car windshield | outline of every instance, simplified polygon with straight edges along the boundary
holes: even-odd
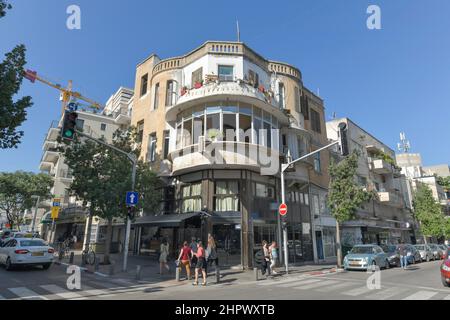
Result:
[[[34,247],[45,246],[45,242],[44,241],[36,240],[24,240],[19,242],[22,247]]]
[[[418,250],[425,250],[425,246],[421,245],[417,245],[416,248]]]
[[[352,254],[372,254],[373,252],[373,247],[367,246],[355,246],[357,247],[353,247],[353,249],[351,251]]]

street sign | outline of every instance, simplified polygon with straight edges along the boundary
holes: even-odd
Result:
[[[60,207],[61,205],[61,199],[59,198],[55,198],[54,197],[52,206],[55,207]]]
[[[54,219],[58,219],[59,215],[59,210],[60,208],[55,206],[53,208],[52,206],[51,213],[51,218]]]
[[[139,194],[138,192],[127,192],[126,197],[126,205],[129,206],[136,206],[138,202]]]
[[[283,216],[285,216],[287,214],[288,210],[288,208],[286,204],[281,204],[278,210],[280,215]]]

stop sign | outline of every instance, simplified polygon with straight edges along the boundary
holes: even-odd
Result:
[[[288,210],[287,205],[285,204],[281,204],[279,208],[279,213],[281,216],[285,216],[287,214]]]

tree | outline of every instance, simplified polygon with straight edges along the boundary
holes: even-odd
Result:
[[[109,256],[111,244],[113,218],[126,218],[128,213],[125,202],[125,193],[131,190],[131,163],[125,156],[100,144],[87,140],[77,139],[65,148],[64,153],[65,161],[71,170],[74,178],[69,191],[83,202],[85,206],[89,205],[91,214],[104,219],[108,222],[106,236],[104,263],[109,265]],[[136,175],[136,190],[143,198],[136,209],[143,209],[149,213],[153,213],[157,210],[160,199],[157,189],[160,184],[159,180],[146,164],[139,162]],[[135,128],[124,131],[119,129],[114,133],[113,145],[125,152],[139,154],[140,150],[131,148],[135,145]]]
[[[421,231],[424,237],[425,244],[426,242],[426,236],[440,237],[445,235],[446,231],[446,224],[448,223],[445,219],[441,206],[434,198],[431,189],[426,184],[420,183],[413,195],[413,201],[414,215],[419,222]]]
[[[27,114],[26,109],[33,105],[31,97],[27,96],[21,98],[14,102],[13,97],[19,92],[23,77],[23,69],[26,62],[25,56],[26,50],[25,45],[18,45],[10,52],[6,54],[6,59],[0,65],[0,149],[13,148],[17,148],[23,135],[23,131],[17,131],[17,129],[26,119]],[[1,7],[3,9],[4,2]]]
[[[375,194],[366,191],[356,183],[356,171],[358,167],[358,162],[359,154],[354,151],[351,155],[345,158],[340,162],[336,164],[332,161],[329,169],[330,175],[330,181],[328,199],[327,204],[331,211],[331,213],[336,220],[337,255],[338,266],[341,267],[342,263],[342,252],[340,236],[340,225],[342,222],[354,219],[357,211],[363,203],[367,202],[373,198]]]
[[[40,196],[42,201],[51,197],[50,191],[53,181],[50,176],[43,174],[37,174],[19,171],[12,173],[0,173],[0,210],[4,212],[11,227],[18,226],[22,223],[23,214],[26,209],[31,209],[35,204],[34,200],[30,197],[34,195]]]
[[[450,176],[448,177],[442,177],[438,176],[437,179],[438,184],[442,186],[445,191],[446,192],[450,192]]]
[[[6,10],[8,10],[12,8],[12,5],[10,4],[5,0],[0,0],[0,18],[4,17],[6,14]]]

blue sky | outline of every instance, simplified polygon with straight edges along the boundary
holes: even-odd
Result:
[[[421,152],[425,165],[450,163],[450,142],[449,136],[450,110],[448,104],[450,100],[450,2],[446,0],[370,0],[235,1],[163,1],[131,0],[127,1],[85,0],[10,0],[14,7],[0,22],[0,56],[21,42],[27,46],[28,67],[61,84],[73,79],[75,90],[103,103],[119,86],[134,87],[135,65],[152,53],[156,53],[162,58],[184,54],[208,40],[236,40],[235,20],[239,19],[241,30],[241,40],[266,58],[292,63],[302,71],[305,85],[316,92],[318,88],[326,104],[327,121],[335,111],[338,117],[347,116],[395,150],[400,131],[405,131],[412,144],[412,152]],[[60,111],[59,93],[39,83],[31,84],[25,81],[19,95],[32,95],[34,103],[22,128],[26,133],[18,149],[0,151],[0,171],[24,170],[37,172],[42,152],[42,143],[51,121],[58,118]],[[82,30],[68,30],[66,26],[66,8],[72,4],[80,5],[82,14]],[[371,4],[379,5],[382,13],[382,30],[368,30],[366,26],[367,8]]]

